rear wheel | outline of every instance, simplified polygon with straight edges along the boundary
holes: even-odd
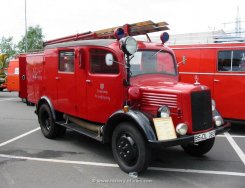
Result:
[[[52,116],[51,111],[48,105],[46,104],[42,104],[38,112],[38,116],[41,129],[44,136],[51,139],[51,138],[55,138],[55,137],[64,135],[66,128],[56,124],[55,123]]]
[[[26,105],[29,106],[34,106],[35,104],[31,102],[26,99]]]
[[[213,138],[194,144],[193,143],[191,144],[182,145],[182,147],[184,150],[184,151],[193,156],[201,156],[205,154],[211,150],[214,144],[215,140],[215,138]]]
[[[132,124],[130,123],[123,123],[118,125],[115,129],[113,133],[112,140],[112,151],[115,159],[118,164],[122,170],[128,173],[131,172],[135,172],[140,173],[147,169],[148,165],[149,165],[150,161],[151,152],[139,130]]]

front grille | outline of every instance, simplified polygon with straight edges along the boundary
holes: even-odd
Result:
[[[210,91],[206,90],[208,91],[204,91],[192,92],[191,94],[191,98],[192,116],[192,120],[193,132],[195,132],[205,130],[212,128],[212,113],[211,100],[211,96]]]
[[[152,111],[156,111],[159,107],[163,105],[167,105],[170,108],[177,108],[177,97],[175,94],[171,94],[155,93],[144,91],[142,92],[141,105],[141,109],[143,110]]]

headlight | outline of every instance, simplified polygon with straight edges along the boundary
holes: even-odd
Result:
[[[176,132],[180,135],[186,135],[188,128],[188,127],[185,123],[181,123],[177,125],[176,128]]]
[[[218,126],[220,126],[224,124],[223,118],[220,116],[214,116],[213,119],[215,121],[215,125]]]
[[[212,110],[213,112],[216,108],[216,105],[215,100],[212,99]]]
[[[127,55],[131,55],[135,53],[137,51],[138,47],[137,41],[133,38],[128,36],[128,37],[123,38],[120,40],[120,44],[121,42],[123,52],[127,54]]]
[[[170,115],[170,111],[168,107],[169,106],[163,105],[165,106],[161,106],[158,110],[157,115],[159,117],[169,117]]]

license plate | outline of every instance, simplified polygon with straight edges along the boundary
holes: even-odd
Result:
[[[208,132],[195,135],[194,136],[194,143],[198,143],[198,142],[202,141],[215,137],[215,130],[211,131]]]

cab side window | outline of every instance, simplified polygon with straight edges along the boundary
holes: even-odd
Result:
[[[245,70],[245,51],[243,50],[233,50],[231,51],[221,51],[219,52],[218,65],[218,71],[222,71],[237,72],[244,72]]]
[[[110,51],[102,49],[91,49],[90,52],[90,72],[96,74],[118,74],[119,72],[119,64],[114,62],[112,66],[107,66],[105,61],[105,57],[107,53],[111,53]],[[113,57],[114,61],[118,61],[117,60],[114,54]]]
[[[74,50],[70,51],[71,50],[67,51],[60,51],[59,54],[59,71],[64,72],[74,72],[74,61],[75,59]]]

